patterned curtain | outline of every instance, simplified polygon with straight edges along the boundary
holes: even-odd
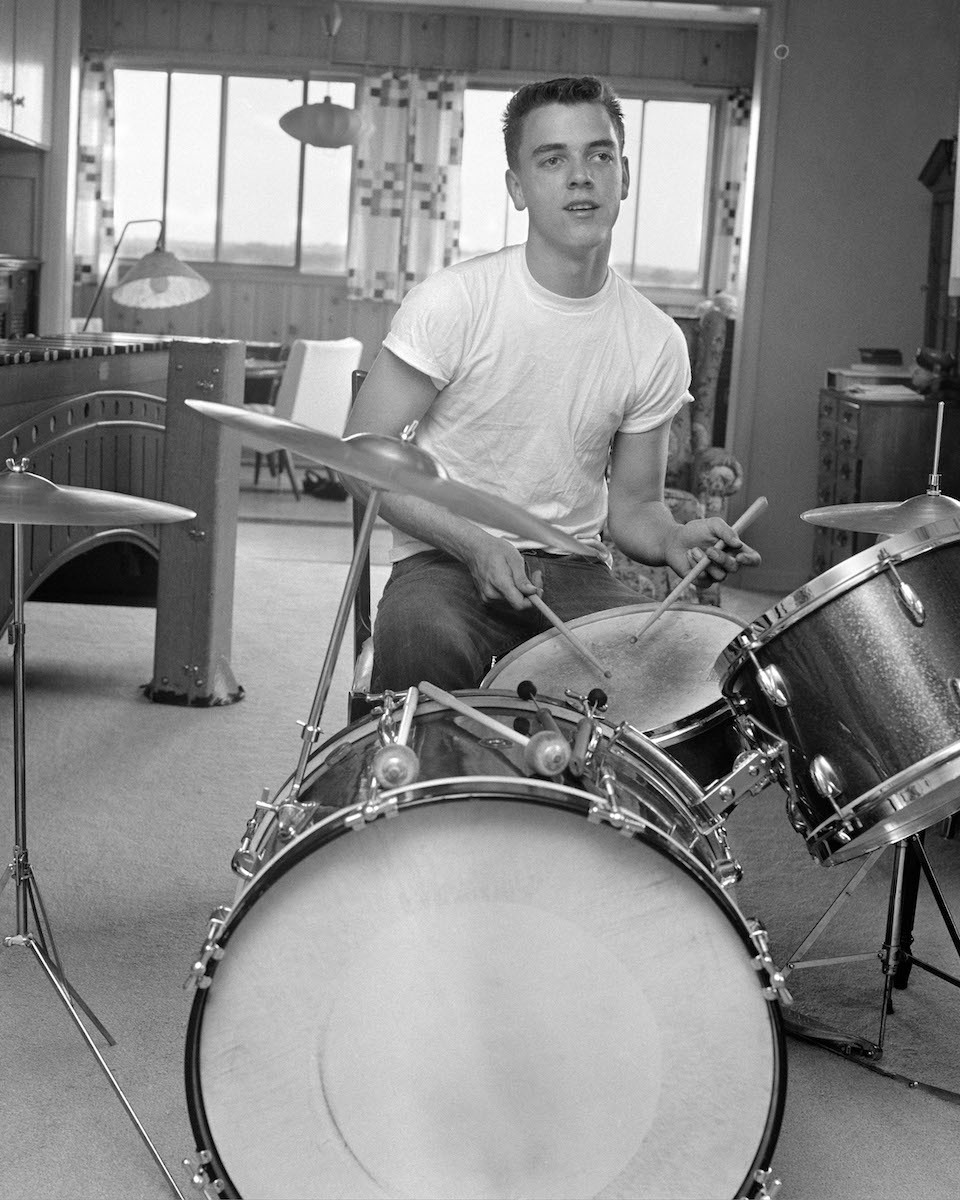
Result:
[[[115,235],[113,204],[114,194],[114,131],[115,125],[113,71],[112,65],[101,60],[84,59],[81,72],[80,103],[74,281],[76,285],[98,284],[113,252]]]
[[[743,203],[744,189],[747,172],[751,106],[750,90],[738,89],[730,94],[723,103],[720,126],[720,197],[716,212],[709,277],[710,290],[738,295],[742,281],[740,277],[741,243],[744,218]]]
[[[364,116],[354,160],[354,199],[348,255],[348,296],[353,299],[370,299],[399,302],[412,286],[452,261],[459,237],[460,169],[462,154],[464,76],[447,73],[394,71],[364,79],[358,105]]]

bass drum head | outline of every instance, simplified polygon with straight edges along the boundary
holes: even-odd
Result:
[[[752,1194],[755,1172],[765,1167],[779,1128],[785,1075],[778,1006],[766,999],[742,917],[689,856],[584,820],[584,812],[537,800],[531,780],[531,803],[492,796],[419,801],[354,833],[337,813],[293,842],[251,887],[227,923],[211,985],[195,999],[187,1045],[187,1088],[194,1131],[226,1193],[246,1197],[545,1197],[620,1197],[687,1200]]]

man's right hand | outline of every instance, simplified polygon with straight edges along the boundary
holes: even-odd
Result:
[[[541,591],[540,583],[527,577],[525,559],[515,545],[506,539],[488,535],[481,539],[464,554],[463,561],[469,570],[482,600],[488,604],[507,604],[516,611],[532,607],[528,597]]]

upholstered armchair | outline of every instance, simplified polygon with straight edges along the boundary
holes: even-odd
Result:
[[[687,337],[692,371],[691,391],[695,401],[677,413],[671,426],[665,493],[666,502],[679,522],[709,515],[726,516],[728,499],[740,489],[743,477],[742,468],[737,459],[722,447],[713,444],[718,387],[733,313],[732,304],[726,297],[720,296],[701,305],[696,320],[678,321]],[[667,567],[649,567],[633,562],[612,546],[615,575],[636,588],[641,600],[661,600],[676,584],[679,578]],[[687,600],[720,605],[720,586],[714,584],[702,590],[691,587]]]

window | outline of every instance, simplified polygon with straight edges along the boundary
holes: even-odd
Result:
[[[631,171],[631,189],[614,230],[610,262],[633,284],[666,299],[673,293],[706,292],[705,269],[709,207],[707,201],[714,107],[708,102],[621,98],[626,133],[625,152]],[[502,183],[506,167],[500,118],[512,92],[472,88],[465,93],[460,258],[467,258],[526,239],[526,214],[516,213]]]
[[[115,217],[118,232],[128,220],[154,216],[166,218],[166,247],[186,260],[295,268],[305,272],[345,272],[351,180],[352,147],[328,149],[302,145],[279,128],[279,117],[293,107],[330,98],[333,103],[353,108],[356,86],[350,82],[141,70],[115,71],[116,116]],[[132,226],[123,242],[123,256],[136,257],[153,247],[158,227]]]

